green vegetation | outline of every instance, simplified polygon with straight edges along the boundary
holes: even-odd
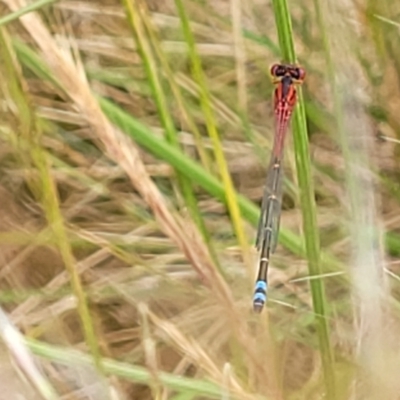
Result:
[[[75,2],[36,1],[20,9],[21,2],[6,0],[0,22],[1,123],[0,242],[2,256],[0,298],[0,333],[15,362],[10,365],[0,353],[2,370],[19,368],[45,399],[66,395],[100,399],[122,398],[133,399],[390,399],[399,396],[398,368],[399,276],[397,258],[400,252],[398,137],[400,130],[398,113],[400,65],[397,54],[398,6],[385,0],[379,7],[367,0],[362,4],[314,0],[260,2],[179,0],[163,2],[138,0]],[[251,305],[257,255],[253,246],[266,170],[273,139],[273,86],[268,72],[271,64],[281,61],[300,64],[308,71],[285,145],[285,190],[278,250],[271,257],[269,301],[262,315],[254,315]],[[10,379],[7,389],[11,394],[18,390]],[[42,368],[33,368],[31,353]]]

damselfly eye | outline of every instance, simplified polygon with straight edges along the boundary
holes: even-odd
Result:
[[[290,75],[294,80],[303,81],[305,78],[306,73],[304,69],[299,67],[295,67],[290,69]]]
[[[279,64],[273,64],[270,70],[272,76],[276,77],[280,77],[284,76],[287,72],[287,70],[286,66]]]

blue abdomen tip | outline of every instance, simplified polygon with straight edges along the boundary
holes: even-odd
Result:
[[[255,312],[259,313],[262,311],[263,307],[267,300],[267,282],[263,281],[264,280],[260,280],[256,282],[254,294],[253,299],[253,308]]]

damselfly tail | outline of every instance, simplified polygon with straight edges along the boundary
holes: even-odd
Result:
[[[268,171],[261,210],[261,216],[259,222],[256,243],[257,248],[260,252],[259,265],[253,300],[253,308],[255,312],[261,312],[264,305],[267,299],[267,290],[268,282],[267,278],[270,254],[274,252],[276,248],[279,230],[282,196],[282,181],[283,175],[281,159],[275,158],[271,161]]]

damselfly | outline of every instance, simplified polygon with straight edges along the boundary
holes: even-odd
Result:
[[[270,70],[273,80],[276,85],[274,96],[275,130],[274,143],[270,162],[267,174],[261,209],[261,215],[259,220],[256,241],[256,246],[260,254],[258,272],[253,300],[253,307],[255,312],[261,312],[267,299],[267,277],[270,255],[275,251],[279,232],[282,196],[283,165],[282,167],[284,142],[290,119],[297,97],[295,84],[301,84],[305,77],[305,70],[294,65],[282,64],[274,64]]]

